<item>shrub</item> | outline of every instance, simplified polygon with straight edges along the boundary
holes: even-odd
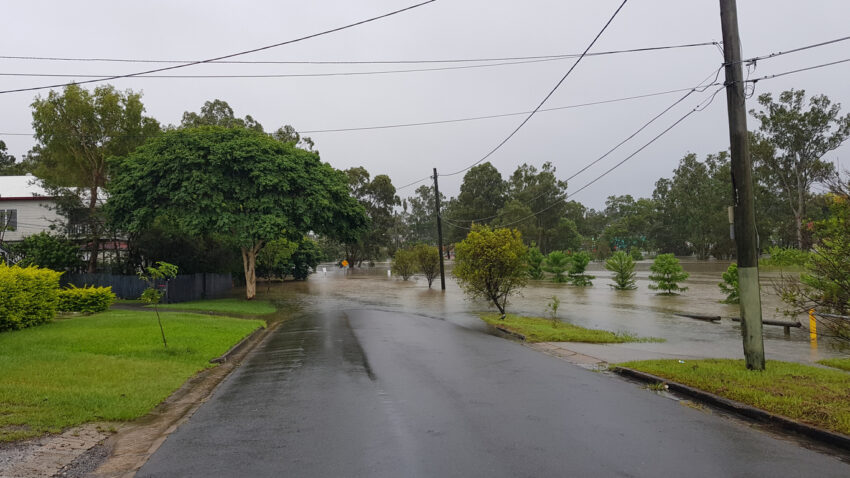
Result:
[[[617,251],[605,262],[605,268],[610,271],[614,272],[614,284],[610,285],[617,290],[631,290],[636,288],[635,273],[635,265],[633,256],[623,251]]]
[[[414,256],[419,270],[425,277],[428,283],[430,289],[434,279],[439,272],[440,257],[440,253],[437,247],[424,244],[418,244],[413,249]]]
[[[533,242],[528,251],[527,261],[528,265],[528,274],[530,279],[539,280],[544,278],[543,268],[544,256],[536,245]]]
[[[72,285],[69,288],[58,291],[58,310],[68,312],[78,312],[89,314],[106,311],[112,304],[116,297],[112,291],[111,287],[94,287],[78,288]]]
[[[500,228],[493,230],[486,226],[474,225],[467,237],[456,246],[457,255],[453,273],[458,279],[459,284],[466,294],[474,298],[482,298],[491,302],[496,306],[504,320],[507,300],[510,295],[517,293],[527,282],[527,249],[522,240],[521,233],[515,229]]]
[[[543,268],[545,271],[553,274],[552,281],[558,283],[563,283],[568,281],[564,274],[570,268],[570,261],[568,256],[564,253],[560,251],[551,251],[546,257]]]
[[[79,247],[63,237],[49,234],[46,231],[26,237],[12,248],[13,253],[22,256],[18,263],[21,267],[34,266],[60,271],[73,271],[80,268],[82,264]]]
[[[631,257],[634,261],[639,261],[644,259],[643,255],[642,254],[638,249],[634,248],[629,251],[629,253]]]
[[[688,287],[681,287],[677,284],[689,278],[689,274],[683,271],[678,259],[671,253],[667,254],[659,254],[655,259],[653,265],[649,268],[652,272],[648,278],[656,284],[650,284],[649,288],[653,290],[662,290],[664,294],[671,295],[680,292],[686,291]]]
[[[739,291],[738,268],[736,263],[732,263],[722,275],[723,282],[718,283],[718,287],[728,296],[721,302],[729,304],[739,304]]]
[[[410,249],[400,249],[396,251],[391,268],[392,273],[401,276],[403,280],[407,281],[412,276],[413,276],[416,270],[416,260],[414,251]]]
[[[0,261],[0,331],[21,329],[42,324],[52,320],[55,315],[58,300],[59,278],[61,273],[47,269],[32,267],[9,266]]]
[[[585,274],[585,270],[591,259],[590,255],[584,251],[580,251],[570,255],[570,268],[568,273],[569,281],[572,285],[584,287],[585,286],[591,286],[592,284],[591,280],[595,278],[595,276]]]
[[[774,266],[781,267],[796,266],[801,267],[805,266],[808,260],[809,256],[808,252],[793,248],[783,248],[776,246],[768,248],[769,258],[764,258],[760,260],[760,265],[767,266]]]

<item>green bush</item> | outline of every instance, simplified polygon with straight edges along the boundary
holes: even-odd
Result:
[[[562,283],[567,282],[567,278],[564,273],[568,271],[571,265],[569,256],[563,252],[559,251],[552,251],[547,255],[542,268],[545,271],[553,274],[552,281],[558,283]]]
[[[628,254],[624,251],[617,251],[605,262],[605,268],[610,271],[614,272],[614,284],[609,284],[617,290],[631,290],[636,288],[635,274],[635,263],[632,255]]]
[[[671,253],[657,255],[653,264],[650,268],[652,272],[648,278],[655,283],[649,285],[650,290],[662,290],[661,294],[671,295],[689,290],[688,288],[679,286],[679,283],[685,281],[690,275],[683,271],[678,259]]]
[[[568,281],[573,285],[582,287],[587,286],[592,286],[591,280],[595,278],[595,276],[585,274],[585,270],[591,259],[590,255],[584,251],[579,251],[574,253],[570,254],[570,268],[568,274]]]
[[[45,232],[28,236],[21,242],[12,246],[12,251],[21,257],[18,266],[35,266],[60,271],[74,271],[80,268],[82,264],[79,247],[67,239],[57,235],[53,235]]]
[[[528,265],[528,272],[529,278],[536,280],[540,280],[544,278],[543,268],[543,263],[545,258],[534,242],[528,249],[527,263]]]
[[[783,248],[776,246],[768,248],[769,258],[764,258],[760,260],[760,265],[767,266],[775,266],[780,267],[797,266],[801,267],[805,266],[808,260],[809,256],[808,252],[793,248]]]
[[[399,249],[396,253],[391,267],[392,273],[400,276],[406,281],[415,273],[417,264],[416,255],[412,249]]]
[[[34,267],[8,266],[0,261],[0,331],[13,330],[39,325],[52,320],[55,315],[58,299],[59,282],[60,272]]]
[[[71,288],[60,290],[58,294],[58,304],[57,309],[66,312],[78,312],[89,314],[106,311],[114,301],[116,297],[112,291],[111,287],[94,287],[78,288],[72,285]]]
[[[736,263],[731,263],[726,271],[722,275],[723,282],[718,283],[718,287],[727,295],[726,299],[721,302],[731,304],[739,304],[739,291],[738,268]]]

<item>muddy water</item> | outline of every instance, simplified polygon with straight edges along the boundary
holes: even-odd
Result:
[[[562,302],[558,314],[561,320],[583,326],[665,339],[666,343],[636,343],[611,346],[589,346],[588,353],[597,353],[611,361],[656,357],[742,357],[740,326],[728,319],[739,316],[738,307],[720,303],[724,296],[716,285],[729,263],[721,262],[682,262],[691,275],[686,284],[690,289],[681,296],[660,296],[648,289],[649,262],[643,261],[637,267],[637,291],[616,291],[609,287],[611,274],[595,263],[588,272],[596,276],[592,287],[580,288],[548,282],[534,281],[509,303],[509,311],[522,314],[545,316],[547,303],[556,295]],[[379,264],[375,267],[344,271],[332,265],[323,265],[305,282],[258,284],[258,297],[279,301],[285,310],[309,311],[312,305],[334,303],[343,308],[370,308],[411,312],[451,321],[466,327],[487,332],[488,327],[476,317],[476,313],[495,310],[485,302],[468,300],[448,273],[446,292],[439,290],[439,277],[430,290],[422,276],[407,281],[387,276],[387,264]],[[765,350],[768,358],[809,363],[825,358],[848,356],[824,337],[814,347],[810,342],[807,328],[792,328],[789,336],[785,336],[782,327],[765,326]],[[763,315],[765,319],[790,320],[781,313],[781,303],[769,286],[773,278],[766,274],[763,281]],[[723,316],[722,322],[713,323],[677,316],[677,312]],[[800,317],[805,326],[808,318]]]

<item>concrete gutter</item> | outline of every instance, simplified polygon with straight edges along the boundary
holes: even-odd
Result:
[[[222,355],[212,359],[208,362],[219,364],[226,362],[231,358],[239,353],[242,349],[251,344],[252,344],[256,337],[261,334],[266,330],[266,327],[259,327],[239,342]]]
[[[782,430],[796,433],[830,446],[841,448],[846,454],[850,447],[850,436],[826,430],[778,415],[732,400],[670,380],[647,373],[628,368],[615,366],[609,369],[617,374],[649,384],[665,383],[668,389],[702,402],[751,420],[767,424]]]

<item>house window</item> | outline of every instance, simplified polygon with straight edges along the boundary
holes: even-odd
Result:
[[[0,209],[0,229],[7,230],[15,230],[17,227],[17,209],[5,209],[7,210]]]

